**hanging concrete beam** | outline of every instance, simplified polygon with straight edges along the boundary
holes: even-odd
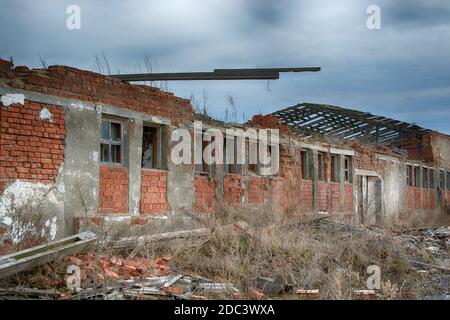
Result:
[[[279,79],[279,73],[290,72],[317,72],[322,69],[319,67],[306,67],[304,68],[269,68],[247,69],[216,69],[212,72],[195,72],[173,73],[153,73],[113,75],[111,77],[130,82],[135,81],[170,81],[203,80],[274,80]]]

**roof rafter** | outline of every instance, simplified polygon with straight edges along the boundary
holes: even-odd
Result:
[[[348,141],[360,140],[370,143],[388,143],[392,141],[397,141],[403,136],[419,136],[431,132],[431,130],[425,129],[415,124],[380,116],[365,112],[328,105],[307,103],[303,103],[272,113],[281,119],[281,121],[303,136],[309,136],[312,134],[322,134],[328,136],[336,136]]]

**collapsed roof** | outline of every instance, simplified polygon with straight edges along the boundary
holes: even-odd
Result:
[[[432,131],[416,125],[369,113],[330,105],[306,103],[303,103],[274,112],[273,114],[280,118],[281,122],[287,125],[301,136],[307,138],[317,134],[343,139],[347,141],[351,141],[356,140],[371,144],[387,144],[402,140],[409,137],[419,137]]]

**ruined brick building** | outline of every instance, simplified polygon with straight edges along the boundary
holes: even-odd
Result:
[[[14,223],[13,206],[20,206],[33,197],[45,197],[42,205],[50,216],[46,224],[51,226],[51,238],[74,233],[86,222],[101,224],[118,222],[132,226],[171,220],[192,215],[206,216],[219,212],[241,211],[256,216],[265,210],[286,215],[320,212],[334,213],[337,219],[354,223],[374,224],[390,217],[400,218],[414,212],[432,216],[447,206],[450,198],[450,136],[394,120],[337,107],[303,104],[263,116],[257,116],[241,127],[276,128],[281,132],[280,171],[276,176],[261,176],[256,165],[219,165],[215,166],[177,165],[170,160],[171,141],[170,134],[176,128],[192,129],[193,120],[200,119],[209,125],[223,128],[240,126],[216,121],[196,114],[188,101],[152,87],[129,84],[117,79],[91,72],[63,66],[30,70],[26,67],[15,67],[8,61],[0,60],[0,191],[2,195],[0,209],[0,234],[6,234]]]

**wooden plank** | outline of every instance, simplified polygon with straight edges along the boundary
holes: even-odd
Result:
[[[90,248],[97,241],[97,236],[91,232],[84,232],[61,240],[27,249],[4,256],[0,257],[0,279],[32,268],[41,265],[45,264],[65,255],[70,255],[78,252],[82,252]]]

